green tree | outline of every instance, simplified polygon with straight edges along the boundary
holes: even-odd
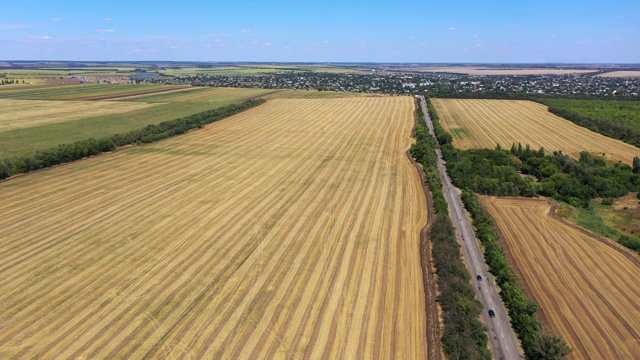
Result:
[[[530,353],[528,354],[528,358],[534,360],[557,360],[562,359],[571,353],[572,351],[571,347],[566,343],[564,339],[554,334],[547,332],[537,332],[531,339]]]
[[[640,174],[640,158],[638,157],[634,157],[633,160],[633,165],[632,172],[636,174]]]

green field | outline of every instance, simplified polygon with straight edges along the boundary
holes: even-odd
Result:
[[[202,87],[193,87],[188,89],[180,91],[135,96],[128,98],[121,98],[117,101],[124,101],[154,103],[199,102],[222,104],[225,105],[239,100],[272,92],[272,90],[253,88],[224,88]]]
[[[194,88],[176,92],[141,96],[128,100],[148,103],[154,105],[146,108],[122,113],[89,117],[73,121],[52,123],[17,129],[0,133],[0,159],[14,156],[27,155],[39,150],[44,150],[58,145],[91,138],[100,138],[141,128],[147,125],[169,120],[216,108],[274,91],[273,90],[226,88]],[[122,85],[78,85],[30,90],[17,95],[12,92],[0,92],[0,97],[27,99],[73,99],[89,96],[100,96],[106,94],[121,94],[134,89],[142,89],[139,85],[132,86]]]
[[[120,95],[142,91],[148,91],[160,89],[167,89],[173,87],[179,90],[179,87],[168,85],[121,85],[99,84],[82,84],[78,85],[66,85],[38,87],[14,87],[4,91],[0,91],[0,98],[6,99],[43,100],[74,100],[92,97]]]

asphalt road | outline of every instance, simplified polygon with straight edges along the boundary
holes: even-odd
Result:
[[[489,329],[489,338],[492,344],[495,358],[507,360],[523,358],[519,343],[509,321],[505,307],[501,300],[495,284],[490,275],[478,242],[476,238],[470,221],[465,211],[459,196],[460,190],[453,186],[447,172],[441,152],[437,148],[438,162],[438,167],[441,174],[445,197],[449,206],[450,217],[456,230],[456,235],[463,251],[463,257],[472,276],[477,297],[483,304],[485,308],[483,312],[484,319]],[[425,116],[425,121],[431,134],[435,136],[432,123],[427,110],[427,106],[424,97],[420,96],[422,109]],[[491,318],[487,312],[491,309],[495,311],[495,317]],[[481,281],[476,280],[478,275],[482,277]]]

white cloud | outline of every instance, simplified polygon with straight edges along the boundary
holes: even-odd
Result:
[[[470,37],[473,38],[476,39],[474,38],[479,38],[479,35],[475,34]]]
[[[456,29],[456,27],[449,27],[448,30],[453,31],[457,30]]]
[[[113,29],[98,29],[100,30],[96,30],[96,32],[101,33],[112,33],[116,31]]]
[[[49,40],[53,39],[53,37],[47,35],[40,37],[44,40]]]
[[[103,20],[107,22],[114,20],[112,18],[108,17]]]
[[[251,30],[247,29],[242,29],[241,28],[240,33],[251,33]]]

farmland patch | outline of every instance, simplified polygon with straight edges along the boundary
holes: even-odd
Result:
[[[640,296],[640,257],[608,240],[597,238],[552,216],[552,205],[545,200],[536,199],[481,197],[482,201],[494,218],[508,245],[508,249],[525,283],[540,306],[539,312],[552,329],[563,336],[575,351],[570,357],[579,359],[588,358],[634,358],[640,351],[640,314],[637,300]]]
[[[419,253],[419,234],[426,221],[426,206],[418,174],[406,155],[413,125],[413,100],[408,97],[275,100],[183,136],[38,172],[0,183],[0,256],[3,260],[0,269],[0,356],[4,358],[203,358],[424,358],[427,350],[426,325]]]
[[[585,151],[608,157],[614,160],[631,164],[634,156],[640,156],[640,149],[621,141],[612,139],[574,124],[569,121],[549,113],[546,106],[534,102],[517,100],[453,99],[431,99],[438,113],[443,128],[449,132],[468,131],[471,136],[453,138],[453,145],[461,149],[484,148],[493,148],[498,144],[507,150],[514,143],[529,144],[534,150],[543,147],[548,151],[561,151],[577,159],[580,152]]]

